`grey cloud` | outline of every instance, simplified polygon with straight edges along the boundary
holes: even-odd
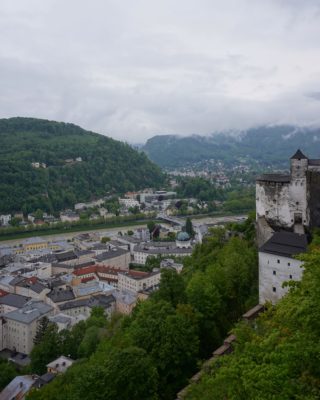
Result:
[[[141,141],[158,133],[206,134],[223,129],[241,129],[264,123],[295,123],[300,124],[319,123],[319,97],[315,89],[320,85],[320,52],[318,40],[320,35],[319,8],[316,1],[273,1],[228,0],[224,2],[204,0],[197,1],[185,0],[155,2],[147,0],[127,1],[80,0],[14,1],[4,0],[0,5],[0,117],[29,116],[74,122],[86,128],[128,141]]]

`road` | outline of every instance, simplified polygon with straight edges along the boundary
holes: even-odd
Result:
[[[86,230],[74,232],[67,233],[63,233],[48,235],[43,236],[43,238],[49,241],[53,241],[71,239],[76,236],[80,234],[97,232],[101,233],[105,233],[105,236],[112,236],[116,235],[119,231],[123,232],[127,232],[129,230],[145,227],[148,225],[146,224],[136,224],[138,225],[133,225],[117,227],[113,228],[105,228],[93,230]],[[21,243],[21,242],[26,239],[22,238],[14,239],[2,241],[1,240],[0,245],[6,244],[11,245],[16,245]],[[37,237],[36,233],[34,236]]]
[[[86,230],[75,232],[54,234],[45,236],[43,237],[49,241],[65,240],[70,239],[82,233],[92,233],[94,232],[105,233],[105,236],[114,236],[120,231],[124,233],[130,230],[139,228],[143,228],[147,226],[147,223],[143,224],[139,223],[141,224],[124,226],[112,228],[105,228],[93,230]],[[214,224],[216,225],[226,223],[235,222],[239,222],[244,221],[247,217],[247,215],[229,215],[231,216],[211,217],[205,217],[197,219],[192,219],[193,225],[210,224]],[[18,245],[25,239],[19,238],[21,239],[14,239],[2,241],[0,242],[1,246],[6,244],[12,246]],[[165,223],[162,224],[168,227],[169,225]],[[33,236],[37,236],[36,234]],[[185,218],[182,219],[185,220]]]

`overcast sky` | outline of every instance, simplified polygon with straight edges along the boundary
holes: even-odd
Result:
[[[224,129],[242,129],[259,124],[290,123],[305,125],[320,124],[320,0],[122,0],[0,0],[0,117],[29,116],[75,123],[85,128],[130,142],[142,142],[153,135],[170,133],[183,134],[205,134]]]

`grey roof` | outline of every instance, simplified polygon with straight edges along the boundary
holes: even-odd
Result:
[[[59,307],[61,311],[71,309],[73,308],[84,307],[86,306],[91,308],[94,307],[100,306],[104,308],[109,308],[115,300],[114,296],[113,295],[109,295],[99,294],[101,295],[92,296],[89,298],[85,299],[81,299],[68,302],[61,305]]]
[[[179,248],[175,246],[161,247],[156,248],[150,247],[148,247],[144,245],[138,245],[134,247],[134,251],[136,252],[140,252],[150,254],[150,255],[165,254],[171,255],[172,254],[180,254],[182,255],[187,254],[191,254],[192,252],[192,248]]]
[[[95,258],[98,262],[110,259],[126,254],[130,253],[129,252],[128,250],[125,250],[121,248],[115,248],[113,249],[96,256]]]
[[[137,294],[134,292],[132,292],[127,290],[124,290],[120,291],[116,291],[114,294],[114,296],[117,300],[118,301],[125,304],[130,305],[136,302],[137,298]]]
[[[48,372],[42,375],[37,379],[33,385],[33,387],[38,388],[40,388],[52,381],[56,376],[57,375],[49,372]]]
[[[291,258],[295,255],[306,252],[307,248],[307,236],[303,234],[299,234],[290,232],[276,232],[265,244],[260,247],[259,251]]]
[[[50,306],[41,301],[30,300],[22,309],[12,311],[6,314],[5,317],[7,319],[15,320],[15,321],[27,324],[29,324],[35,320],[48,313],[54,309]]]
[[[0,304],[6,305],[18,308],[22,308],[30,299],[30,298],[16,294],[8,293],[10,294],[0,297]]]
[[[302,152],[300,149],[298,149],[295,154],[290,158],[293,159],[307,159],[307,158]]]
[[[54,254],[50,253],[46,254],[44,254],[38,257],[33,258],[34,261],[41,262],[47,262],[51,263],[55,261],[56,261],[56,256]]]
[[[76,251],[77,258],[78,257],[86,255],[94,255],[95,253],[91,250],[80,250]]]
[[[80,299],[78,300],[70,301],[63,304],[59,305],[59,307],[61,311],[70,309],[79,307],[86,306],[87,304],[87,300],[89,299]]]
[[[74,299],[75,297],[73,291],[71,287],[67,287],[66,289],[59,288],[55,288],[48,293],[47,296],[49,298],[55,303],[63,302]]]
[[[62,268],[67,269],[73,270],[74,269],[74,265],[72,265],[61,263],[52,263],[52,267]]]
[[[49,318],[49,319],[51,322],[60,323],[70,323],[72,319],[73,318],[69,316],[61,313]]]
[[[44,290],[48,288],[47,287],[39,282],[31,283],[29,282],[29,278],[24,278],[23,281],[16,283],[16,286],[22,287],[30,289],[35,292],[39,294],[40,293]],[[12,284],[11,282],[10,284]]]
[[[64,281],[59,277],[55,278],[52,279],[48,280],[47,279],[48,284],[50,287],[51,288],[57,288],[57,287],[65,285],[65,281]]]
[[[308,164],[312,166],[320,166],[320,159],[309,159]]]
[[[258,176],[256,180],[259,181],[263,181],[281,183],[289,183],[291,178],[290,175],[278,174],[263,174],[259,176]]]
[[[3,390],[0,394],[0,399],[3,400],[8,400],[21,398],[25,398],[24,396],[26,395],[32,386],[34,382],[34,380],[33,376],[29,375],[26,375],[22,376],[16,376]]]
[[[90,248],[93,250],[107,250],[107,248],[108,248],[106,244],[102,243],[96,243]]]
[[[41,243],[47,242],[46,240],[40,237],[30,237],[32,238],[28,238],[22,241],[22,244],[25,245]]]
[[[26,277],[18,276],[14,278],[10,281],[10,285],[12,286],[16,286],[18,283],[22,282],[25,278]]]
[[[61,262],[77,258],[76,253],[75,255],[74,251],[63,251],[65,252],[60,252],[54,253],[54,255],[59,263],[60,262]]]

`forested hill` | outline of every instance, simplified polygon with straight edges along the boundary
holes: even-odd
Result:
[[[183,166],[187,164],[210,159],[222,160],[227,163],[236,162],[241,158],[245,157],[250,160],[257,160],[268,165],[286,164],[289,157],[300,147],[310,158],[318,158],[320,155],[320,128],[303,128],[284,125],[286,126],[259,127],[240,132],[219,133],[204,137],[205,136],[194,135],[185,137],[174,135],[161,135],[155,136],[149,139],[143,148],[150,158],[154,162],[163,167],[172,167]]]
[[[57,211],[74,205],[74,203],[105,195],[109,192],[122,192],[147,187],[160,185],[163,181],[163,175],[159,167],[149,161],[146,155],[138,152],[126,144],[98,134],[84,130],[76,125],[32,118],[13,118],[9,119],[0,119],[0,212],[22,211],[30,212],[39,208],[45,211]],[[35,162],[45,163],[47,167],[36,168],[31,165]],[[79,156],[83,161],[75,161]]]

